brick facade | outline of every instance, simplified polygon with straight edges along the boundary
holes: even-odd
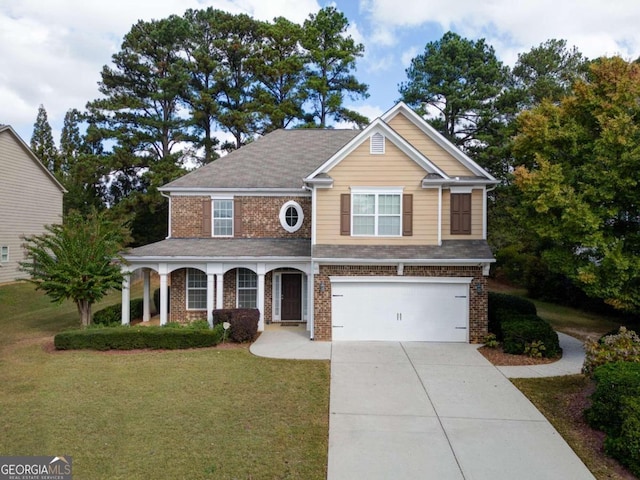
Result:
[[[188,323],[197,320],[207,320],[207,310],[187,310],[186,291],[186,279],[187,269],[179,269],[171,273],[170,278],[170,302],[169,322]]]
[[[311,238],[311,198],[298,196],[268,197],[237,197],[233,198],[241,204],[242,214],[242,227],[240,233],[236,232],[235,238]],[[171,237],[176,238],[208,238],[203,229],[204,202],[211,201],[210,197],[204,196],[173,196],[171,206]],[[279,219],[280,211],[283,205],[290,200],[297,202],[302,208],[304,216],[303,225],[295,232],[289,233],[282,227]]]
[[[481,343],[488,332],[488,320],[487,313],[488,299],[486,278],[482,273],[482,267],[452,266],[448,267],[428,266],[409,266],[404,267],[404,277],[473,277],[469,291],[469,339],[471,343]],[[393,265],[385,266],[373,266],[321,265],[319,274],[315,274],[314,291],[314,339],[319,340],[331,340],[332,331],[331,322],[331,289],[330,276],[397,276],[397,266]]]

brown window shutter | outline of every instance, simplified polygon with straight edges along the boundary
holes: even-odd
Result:
[[[340,201],[341,199],[340,212],[340,235],[351,235],[351,223],[350,198],[350,194],[341,194]]]
[[[211,237],[212,233],[212,199],[203,199],[202,202],[203,207],[202,226],[202,237]]]
[[[471,194],[466,193],[464,194],[450,194],[451,202],[451,234],[471,234]]]
[[[402,224],[403,228],[402,235],[405,236],[413,236],[413,231],[412,227],[413,223],[412,221],[413,211],[413,194],[404,194],[402,198],[403,205],[402,218]]]
[[[234,237],[242,236],[243,232],[243,206],[242,202],[240,198],[234,198]]]

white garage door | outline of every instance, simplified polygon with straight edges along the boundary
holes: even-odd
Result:
[[[331,277],[332,306],[332,339],[338,341],[342,340],[357,341],[361,340],[380,341],[419,341],[468,342],[469,292],[470,278],[445,278],[373,277]]]

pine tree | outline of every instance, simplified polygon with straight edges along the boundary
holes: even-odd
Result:
[[[30,144],[32,151],[36,155],[49,171],[61,179],[62,174],[59,156],[53,139],[52,130],[48,121],[47,112],[42,104],[38,107],[38,112]]]

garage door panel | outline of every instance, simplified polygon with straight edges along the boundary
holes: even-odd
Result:
[[[443,341],[464,342],[468,341],[468,284],[388,282],[367,283],[363,282],[348,282],[346,283],[332,283],[332,332],[334,340]]]

